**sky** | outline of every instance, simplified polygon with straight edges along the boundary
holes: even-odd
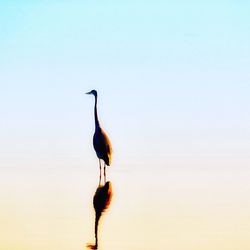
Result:
[[[91,239],[92,212],[91,199],[97,184],[98,164],[92,145],[92,136],[94,132],[93,97],[83,94],[92,89],[98,90],[98,109],[101,124],[111,139],[114,151],[112,166],[109,170],[110,179],[113,183],[116,196],[105,223],[110,231],[103,230],[103,249],[157,249],[215,249],[217,245],[222,249],[249,249],[250,216],[249,212],[250,170],[250,103],[249,99],[250,87],[250,31],[249,3],[245,1],[140,1],[25,1],[0,1],[0,80],[1,84],[0,99],[0,175],[1,225],[6,228],[2,247],[7,250],[43,248],[52,249],[82,249],[82,242]],[[118,226],[117,221],[122,217],[121,234],[115,237],[120,240],[112,244],[112,234]],[[137,224],[137,240],[133,231],[127,232],[134,220]],[[45,233],[49,227],[54,233],[54,239]],[[63,245],[59,235],[71,235],[64,238]],[[31,221],[24,231],[23,226],[27,220]],[[131,237],[130,241],[124,239],[125,232]],[[152,226],[145,230],[145,220]],[[18,236],[20,230],[26,235]]]

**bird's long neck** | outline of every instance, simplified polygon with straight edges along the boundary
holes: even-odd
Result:
[[[97,107],[97,96],[95,96],[95,104],[94,109],[95,123],[95,129],[96,129],[100,128],[99,119],[98,121]]]

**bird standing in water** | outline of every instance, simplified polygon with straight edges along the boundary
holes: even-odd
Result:
[[[111,162],[112,152],[112,148],[111,143],[107,135],[100,126],[99,119],[98,121],[97,106],[97,91],[95,90],[90,90],[92,91],[85,93],[87,94],[91,94],[95,96],[94,114],[95,122],[95,132],[93,138],[93,145],[96,152],[96,154],[99,159],[99,166],[100,170],[99,183],[101,182],[101,160],[105,161],[104,162],[104,181],[106,184],[106,165],[110,167]]]

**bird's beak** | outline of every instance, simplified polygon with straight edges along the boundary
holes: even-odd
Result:
[[[91,94],[91,92],[87,92],[84,94]]]

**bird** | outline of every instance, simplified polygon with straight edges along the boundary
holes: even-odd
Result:
[[[111,165],[112,155],[112,148],[111,143],[107,135],[101,127],[100,124],[98,117],[97,108],[97,91],[95,90],[90,90],[92,91],[85,93],[90,95],[94,95],[95,99],[94,112],[95,126],[95,130],[93,138],[93,145],[97,156],[99,160],[99,166],[100,170],[99,183],[101,182],[101,160],[105,161],[104,162],[104,181],[106,184],[106,166],[110,166]]]

